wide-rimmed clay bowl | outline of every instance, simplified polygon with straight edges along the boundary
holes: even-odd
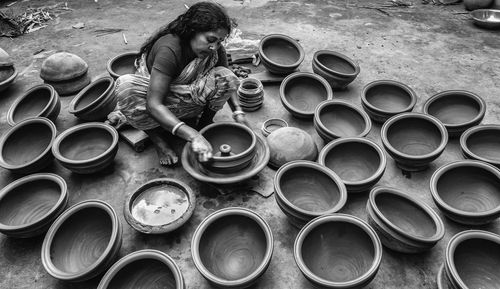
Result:
[[[277,169],[288,162],[298,160],[306,160],[315,161],[318,155],[318,149],[311,135],[301,129],[294,127],[283,127],[272,132],[267,138],[267,144],[269,145],[270,153],[269,166],[275,169]]]
[[[196,203],[195,194],[189,186],[182,182],[174,179],[166,178],[160,178],[149,181],[142,185],[132,193],[128,195],[125,201],[124,210],[125,220],[135,229],[140,232],[148,234],[159,234],[171,232],[184,224],[192,216]]]
[[[445,273],[449,288],[476,288],[489,289],[500,288],[500,276],[498,273],[498,264],[500,264],[500,236],[490,232],[479,230],[469,230],[458,233],[451,238],[446,248],[445,255]]]
[[[474,24],[480,27],[490,29],[500,29],[500,9],[496,8],[498,9],[478,9],[471,12],[470,13],[471,16],[474,22]]]
[[[437,213],[429,206],[423,202],[408,196],[400,191],[393,188],[385,187],[376,187],[370,193],[369,199],[367,203],[368,221],[370,225],[374,228],[381,240],[384,246],[396,251],[406,253],[417,253],[431,249],[436,243],[444,237],[445,229],[443,222]]]
[[[261,127],[262,134],[266,137],[271,133],[276,130],[283,127],[288,127],[288,123],[284,120],[280,118],[271,118],[264,121]]]
[[[0,143],[0,166],[15,173],[22,174],[27,174],[36,172],[48,166],[54,158],[51,149],[53,143],[57,133],[55,125],[49,119],[40,117],[27,119],[18,123],[3,134]]]
[[[338,52],[327,50],[321,50],[314,53],[313,57],[312,66],[314,73],[322,76],[329,83],[333,90],[340,90],[346,88],[357,76],[360,72],[360,67],[354,60],[343,54]]]
[[[482,98],[472,92],[461,90],[448,90],[435,94],[426,101],[423,106],[423,112],[431,115],[439,119],[447,129],[450,137],[458,136],[467,129],[480,123],[484,117],[486,109],[486,103]]]
[[[66,281],[77,282],[88,280],[101,274],[114,262],[122,243],[122,228],[114,209],[104,201],[96,200],[87,200],[74,205],[60,215],[49,229],[43,241],[41,253],[42,263],[46,271],[55,278]]]
[[[320,76],[307,72],[296,72],[287,76],[282,82],[280,86],[280,97],[282,105],[294,116],[300,118],[313,118],[316,107],[323,101],[332,99],[333,95],[332,91],[327,82]]]
[[[332,171],[326,167],[317,163],[310,161],[293,161],[287,163],[280,168],[275,175],[274,182],[275,199],[279,207],[288,218],[291,224],[300,228],[312,219],[321,215],[335,213],[342,209],[347,200],[347,191],[341,179]]]
[[[385,122],[388,118],[401,113],[412,111],[416,103],[417,97],[416,93],[408,86],[400,82],[392,80],[378,80],[369,83],[364,87],[361,96],[362,107],[367,113],[373,121],[381,123]]]
[[[500,216],[500,171],[492,165],[483,162],[471,160],[465,160],[446,164],[435,171],[430,180],[430,188],[434,201],[439,209],[449,218],[459,223],[470,225],[479,225],[488,223],[493,221]]]
[[[13,84],[18,75],[18,71],[17,70],[14,66],[9,66],[11,67],[3,67],[0,71],[0,92],[4,91],[6,89]]]
[[[384,148],[395,161],[398,167],[407,171],[416,171],[425,170],[432,161],[439,157],[444,150],[448,140],[448,134],[446,129],[442,123],[436,118],[432,116],[420,113],[413,113],[403,113],[392,117],[385,122],[381,129],[381,136]]]
[[[500,125],[492,124],[488,125],[479,125],[470,128],[463,133],[460,138],[460,145],[462,153],[464,157],[477,160],[483,161],[494,165],[498,168],[500,168]]]
[[[213,149],[213,156],[210,161],[203,164],[207,169],[218,173],[233,172],[241,170],[249,165],[255,155],[255,150],[257,139],[253,131],[248,127],[240,123],[223,121],[212,123],[199,131],[211,145]]]
[[[387,161],[384,150],[373,141],[364,138],[356,137],[349,137],[347,138],[340,138],[330,142],[321,150],[318,159],[319,163],[327,167],[337,174],[345,185],[348,193],[354,193],[368,191],[380,180],[385,171]]]
[[[306,224],[297,235],[294,245],[294,255],[295,261],[303,275],[317,288],[361,288],[371,282],[375,276],[381,263],[382,253],[382,247],[381,242],[375,231],[364,221],[357,217],[344,214],[333,214],[318,217]]]
[[[327,142],[340,137],[363,137],[367,135],[371,129],[372,124],[368,115],[358,107],[345,101],[335,100],[329,100],[320,103],[316,108],[314,114],[314,127],[318,134]]]
[[[67,185],[63,178],[57,175],[49,173],[40,173],[23,177],[9,184],[0,191],[0,232],[11,237],[26,238],[36,236],[45,233],[52,223],[65,209],[68,201]]]
[[[269,34],[262,38],[259,45],[259,55],[262,63],[267,70],[272,73],[282,75],[294,72],[304,60],[305,54],[304,50],[298,41],[286,35],[280,34]]]
[[[61,105],[60,99],[58,94],[53,87],[47,84],[40,84],[42,85],[37,85],[31,88],[15,100],[7,112],[7,122],[12,126],[23,120],[34,117],[45,117],[53,121],[55,121],[60,113]]]
[[[52,151],[55,157],[61,165],[75,173],[82,174],[90,174],[101,170],[112,164],[118,150],[118,142],[119,136],[117,131],[111,126],[103,123],[91,122],[74,126],[64,131],[56,138],[52,147]]]
[[[191,252],[194,263],[199,272],[214,286],[222,288],[246,288],[258,281],[268,268],[273,252],[273,236],[270,228],[266,221],[256,213],[248,209],[232,207],[219,210],[211,214],[202,221],[195,231],[191,244]]]
[[[112,77],[116,80],[120,76],[127,74],[134,74],[136,71],[135,62],[138,55],[138,51],[129,51],[131,52],[126,52],[119,54],[108,60],[106,68],[111,77]]]
[[[182,289],[186,288],[183,276],[181,271],[173,259],[168,255],[161,251],[150,249],[144,249],[129,254],[119,260],[109,269],[101,280],[97,288],[100,289],[138,289],[161,288]]]
[[[76,95],[69,104],[69,112],[82,120],[91,121],[106,120],[107,115],[115,109],[117,101],[116,95],[114,94],[115,84],[114,79],[108,76],[97,79],[93,81]]]

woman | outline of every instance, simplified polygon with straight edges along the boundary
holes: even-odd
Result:
[[[216,112],[228,101],[233,113],[233,118],[238,122],[247,124],[244,115],[241,110],[236,93],[239,82],[233,72],[229,70],[225,50],[221,44],[228,36],[235,24],[221,5],[211,2],[199,2],[192,6],[184,13],[158,31],[143,44],[140,50],[140,57],[136,61],[137,71],[135,75],[129,74],[118,78],[115,92],[118,99],[117,109],[108,116],[108,122],[115,125],[126,121],[134,127],[146,132],[154,143],[161,165],[172,165],[178,162],[178,157],[166,140],[174,135],[190,142],[191,148],[201,162],[208,161],[212,156],[212,147],[198,130],[212,122]]]

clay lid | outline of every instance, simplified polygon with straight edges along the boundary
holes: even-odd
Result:
[[[0,49],[0,67],[9,66],[13,66],[14,64],[10,56],[6,51],[1,48]]]
[[[77,55],[66,52],[60,52],[52,55],[45,59],[42,65],[40,73],[41,78],[47,81],[51,81],[55,82],[69,80],[84,75],[88,70],[88,66],[86,62],[81,58]]]

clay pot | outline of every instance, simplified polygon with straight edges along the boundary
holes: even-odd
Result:
[[[425,170],[432,161],[439,157],[444,150],[448,140],[448,134],[446,129],[442,123],[436,118],[432,116],[420,113],[403,113],[392,117],[385,122],[381,129],[381,137],[385,149],[395,161],[398,167],[407,171],[418,171]]]
[[[317,161],[322,165],[326,166],[339,176],[342,181],[346,186],[347,192],[352,193],[364,192],[370,190],[380,179],[383,175],[386,167],[386,157],[384,151],[374,142],[364,138],[352,137],[340,138],[329,143],[321,150]]]
[[[320,103],[315,109],[313,123],[314,121],[314,127],[319,136],[326,142],[342,137],[363,137],[367,135],[371,129],[372,124],[368,115],[358,107],[346,102],[338,100],[328,100]]]
[[[382,253],[382,245],[375,231],[365,222],[357,217],[344,214],[333,214],[318,217],[306,224],[297,235],[294,245],[294,255],[295,261],[303,275],[317,288],[361,288],[370,283],[375,276],[381,263]]]
[[[53,161],[53,156],[51,148],[57,133],[55,125],[49,119],[40,117],[41,118],[32,118],[24,120],[15,125],[2,135],[0,142],[0,166],[14,173],[21,174],[27,174],[36,172],[41,170],[48,166]]]
[[[361,96],[362,107],[374,122],[382,123],[391,117],[398,114],[412,111],[416,103],[417,97],[416,93],[408,86],[400,82],[391,80],[378,80],[369,83],[364,87]]]
[[[446,275],[444,267],[444,265],[443,264],[440,268],[436,277],[436,281],[438,289],[450,289],[450,287],[448,287],[448,281]]]
[[[23,238],[27,238],[40,235],[46,232],[52,223],[65,209],[68,201],[67,186],[63,178],[57,175],[49,173],[40,173],[23,177],[9,184],[0,191],[0,232],[10,237]]]
[[[81,58],[74,54],[66,52],[59,52],[50,56],[43,61],[40,72],[40,76],[44,81],[46,83],[51,85],[61,95],[69,95],[78,92],[90,83],[90,78],[88,75],[88,64]]]
[[[460,138],[460,145],[462,153],[464,157],[489,163],[500,169],[500,125],[481,125],[472,127],[463,133]]]
[[[288,123],[284,120],[279,118],[271,118],[264,121],[261,127],[261,131],[264,136],[266,137],[271,133],[276,130],[283,127],[288,127]]]
[[[127,74],[135,74],[136,71],[135,62],[138,56],[138,51],[131,51],[129,52],[125,52],[115,56],[109,60],[108,60],[106,68],[111,77],[112,77],[116,80],[120,76]]]
[[[384,245],[393,250],[404,253],[419,253],[430,249],[440,240],[444,237],[445,230],[444,225],[438,214],[429,206],[423,202],[408,196],[398,190],[387,187],[376,187],[370,193],[369,199],[367,203],[368,223],[374,228]]]
[[[275,199],[279,207],[288,218],[291,224],[300,228],[312,219],[321,215],[334,213],[339,211],[345,205],[347,198],[347,193],[346,188],[341,179],[332,171],[326,167],[317,163],[310,161],[292,161],[282,166],[277,172],[274,178],[274,185]]]
[[[7,113],[7,122],[12,126],[19,122],[28,118],[37,117],[46,117],[55,122],[60,112],[61,104],[58,94],[53,87],[47,84],[42,84],[33,87],[16,99],[10,107]]]
[[[315,161],[318,155],[318,150],[314,141],[310,134],[301,129],[293,127],[284,127],[276,130],[267,136],[267,144],[269,145],[270,153],[269,166],[276,169],[288,162],[296,160],[308,160]]]
[[[269,34],[262,38],[259,45],[259,54],[261,62],[268,71],[275,74],[282,75],[290,74],[297,69],[304,59],[305,55],[304,49],[302,47],[296,40],[286,35],[280,34]]]
[[[69,104],[69,112],[82,120],[91,121],[97,121],[106,119],[107,115],[115,109],[117,103],[117,99],[114,93],[115,85],[113,78],[109,77],[102,77],[92,82],[76,95]]]
[[[468,225],[480,225],[492,222],[500,216],[500,171],[491,165],[483,162],[470,160],[463,160],[444,165],[434,172],[430,180],[430,188],[435,204],[447,217],[456,222]]]
[[[315,110],[319,103],[326,100],[331,100],[333,96],[332,91],[325,79],[320,76],[306,72],[296,72],[287,76],[282,82],[280,86],[280,97],[282,105],[294,116],[300,118],[313,118]]]
[[[184,183],[174,179],[164,178],[160,178],[149,181],[127,196],[124,207],[124,212],[125,220],[137,231],[148,234],[160,234],[170,232],[180,227],[187,222],[193,213],[196,203],[196,198],[194,193],[190,187]]]
[[[112,164],[118,150],[118,142],[119,136],[117,131],[111,126],[103,123],[91,122],[74,126],[64,131],[56,138],[52,147],[52,151],[55,157],[61,165],[75,173],[82,174],[87,174],[94,173],[103,169]]]
[[[119,252],[122,241],[122,227],[114,210],[108,203],[98,200],[87,200],[74,205],[59,216],[49,229],[43,241],[41,254],[43,266],[48,273],[55,278],[65,281],[78,282],[88,280],[97,276],[102,273],[113,263]]]
[[[247,208],[224,208],[211,214],[202,221],[195,231],[191,243],[191,252],[194,263],[199,272],[213,285],[220,288],[247,288],[256,282],[268,268],[273,252],[273,236],[270,228],[266,221],[256,213]]]
[[[464,288],[480,288],[489,289],[500,288],[500,277],[498,273],[498,265],[500,262],[500,236],[490,232],[479,230],[469,230],[458,233],[451,238],[446,248],[445,255],[445,272],[448,287],[453,289]]]
[[[313,72],[323,77],[330,85],[333,90],[341,90],[347,87],[347,85],[355,79],[360,72],[360,68],[358,64],[350,58],[343,54],[334,51],[326,50],[315,51],[313,58],[312,65]]]
[[[500,10],[499,12],[500,7],[496,7],[498,8],[490,9],[478,9],[471,12],[470,11],[470,15],[475,25],[482,28],[496,30],[500,28]],[[496,5],[500,5],[500,3]]]
[[[438,93],[429,98],[423,105],[423,112],[431,115],[439,119],[443,123],[447,130],[450,137],[455,137],[460,135],[467,129],[480,123],[484,117],[486,109],[486,103],[482,98],[475,94],[467,91],[459,90],[451,90]]]
[[[240,84],[238,88],[237,93],[240,104],[243,111],[256,111],[262,106],[264,97],[264,93],[263,84],[258,79],[252,78],[246,78],[241,80]]]
[[[145,249],[128,254],[122,258],[109,269],[99,283],[97,289],[137,289],[160,288],[169,288],[182,289],[186,288],[183,276],[181,271],[173,259],[168,255],[160,251],[151,249]]]
[[[469,11],[479,9],[484,9],[489,7],[493,4],[494,0],[464,0],[464,5],[467,11],[468,10]]]
[[[4,91],[6,89],[11,85],[12,85],[16,78],[17,78],[18,72],[16,68],[12,66],[8,67],[0,67],[0,92]]]
[[[0,48],[0,69],[6,67],[10,67],[14,66],[14,63],[11,57],[10,56],[4,49]]]
[[[208,169],[215,172],[220,173],[239,171],[248,166],[254,157],[255,153],[256,137],[252,130],[245,125],[234,122],[217,122],[211,124],[199,131],[211,145],[213,149],[213,158],[208,162],[202,164]]]

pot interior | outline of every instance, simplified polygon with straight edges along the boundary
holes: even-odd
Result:
[[[284,96],[291,106],[301,111],[313,112],[318,104],[328,98],[328,92],[322,82],[314,78],[306,76],[298,76],[289,80],[284,90]]]
[[[480,111],[480,106],[478,102],[474,99],[469,96],[457,93],[458,94],[452,94],[441,97],[432,102],[428,108],[428,113],[434,116],[438,119],[445,124],[449,124],[454,125],[463,124],[473,120],[476,116],[477,117]]]
[[[440,146],[443,137],[437,126],[430,121],[420,118],[406,118],[395,122],[387,129],[387,138],[390,144],[398,151],[402,153],[414,156],[424,155],[432,153]]]
[[[41,123],[28,123],[17,129],[6,139],[2,152],[2,156],[7,163],[18,166],[24,165],[32,161],[38,157],[48,148],[51,143],[53,135],[51,128],[45,124]]]
[[[69,134],[60,142],[59,149],[61,155],[68,159],[78,161],[91,159],[99,156],[109,149],[113,142],[113,137],[107,130],[96,127],[88,127],[80,130],[77,130]]]
[[[282,65],[292,65],[296,63],[300,58],[300,53],[296,47],[288,41],[284,39],[276,38],[271,38],[263,43],[262,50],[265,56],[277,64]]]
[[[97,82],[90,85],[92,85],[81,97],[77,102],[75,105],[75,110],[81,110],[85,108],[90,104],[103,95],[106,91],[110,85],[110,81],[99,81]]]
[[[380,165],[381,159],[376,149],[371,146],[364,143],[354,142],[344,142],[346,143],[341,143],[331,148],[325,157],[325,166],[332,170],[344,181],[354,182],[366,180],[373,176],[377,171]]]
[[[145,259],[141,259],[130,263],[121,268],[112,279],[106,289],[149,289],[153,288],[176,289],[176,281],[174,275],[168,266],[159,260],[149,258]]]
[[[339,105],[334,104],[330,105],[327,105],[322,108],[319,114],[319,118],[321,122],[326,128],[329,131],[333,134],[342,137],[359,136],[366,128],[367,124],[365,120],[359,112],[352,108],[344,105]]]
[[[333,54],[323,53],[325,54],[320,54],[317,56],[318,62],[335,72],[339,73],[350,74],[355,73],[355,67],[348,61],[342,57]]]
[[[481,130],[474,133],[470,135],[466,142],[466,145],[472,153],[480,157],[493,161],[500,162],[500,130],[495,130]]]
[[[380,84],[374,86],[370,88],[365,92],[365,96],[368,103],[377,108],[384,111],[393,113],[402,111],[408,108],[411,103],[411,95],[405,90],[401,87],[389,84]]]
[[[242,128],[237,126],[231,125],[218,125],[210,128],[203,133],[203,135],[212,146],[214,150],[214,156],[218,156],[221,157],[219,150],[222,145],[229,145],[231,149],[230,155],[236,155],[244,152],[250,148],[252,144],[253,140],[253,136],[249,132]]]
[[[46,88],[39,88],[41,89],[36,89],[27,95],[19,102],[14,111],[12,118],[16,123],[28,118],[33,117],[38,117],[43,110],[51,100],[51,91]]]
[[[125,55],[116,59],[111,65],[111,68],[113,72],[120,76],[126,74],[134,74],[136,70],[135,66],[135,62],[137,55],[132,55],[128,54],[130,55]]]

